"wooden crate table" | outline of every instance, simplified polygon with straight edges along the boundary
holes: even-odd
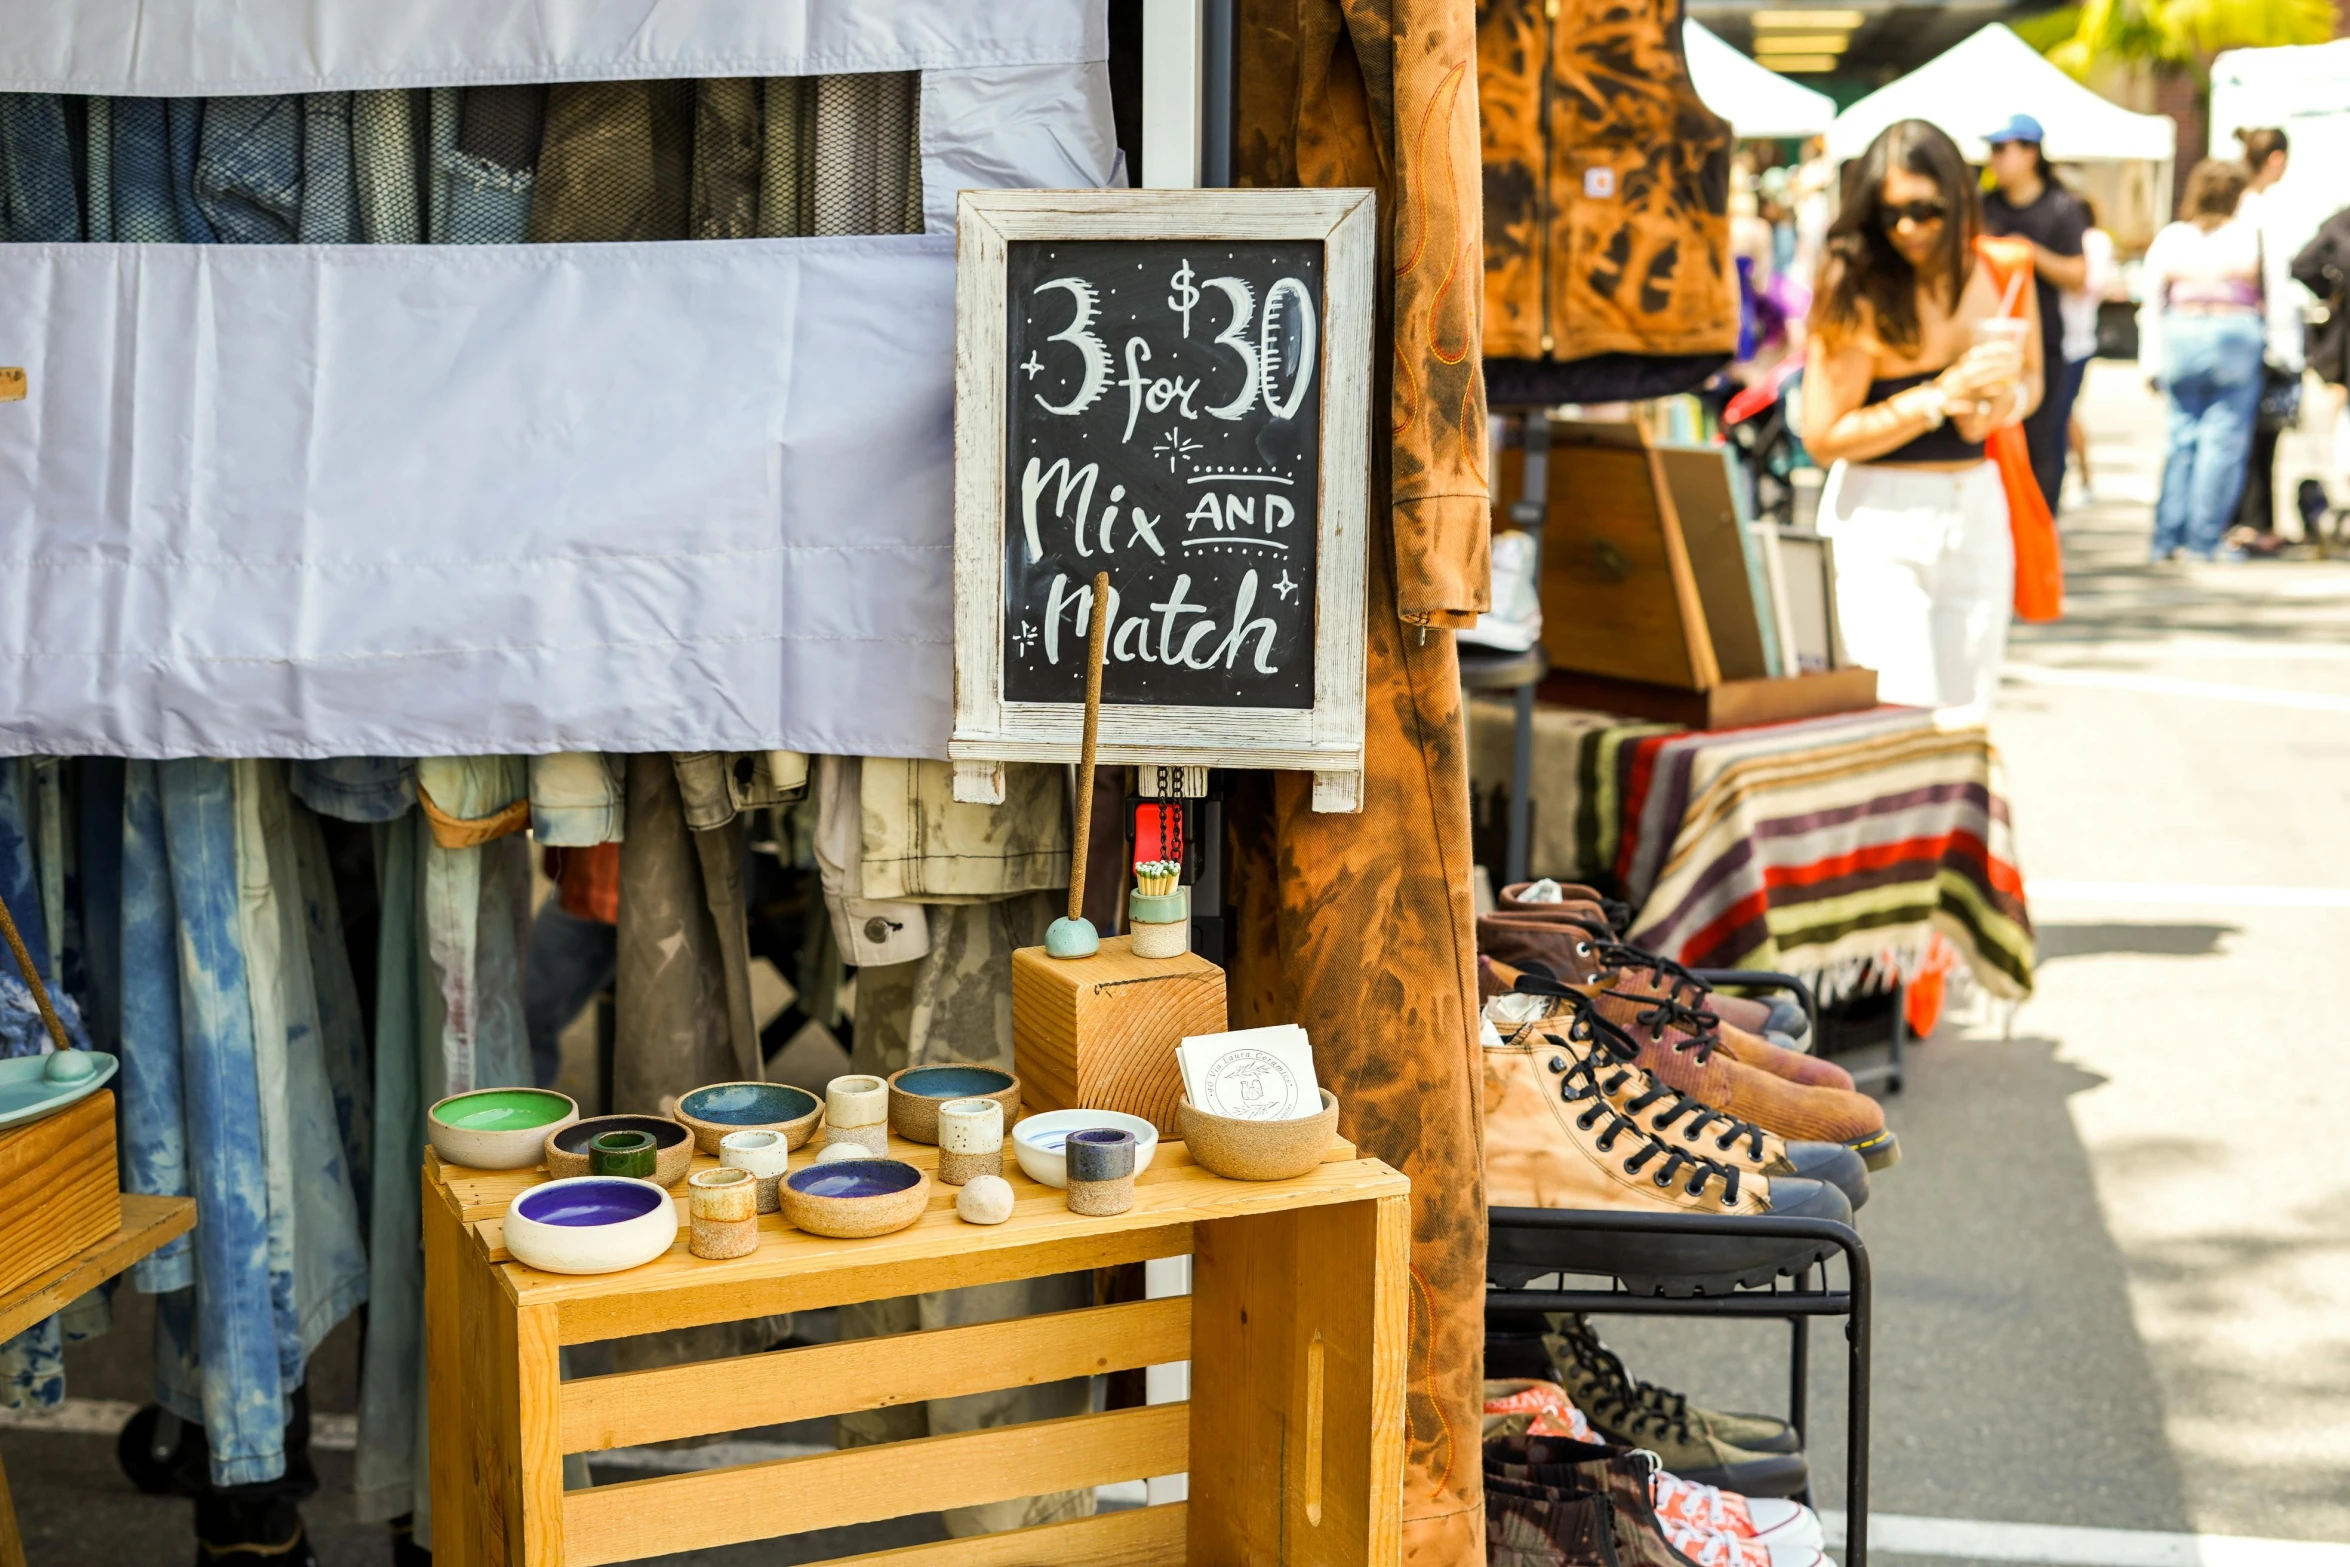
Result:
[[[998,1227],[965,1225],[953,1213],[954,1188],[935,1184],[929,1211],[909,1230],[864,1240],[824,1240],[763,1214],[757,1251],[726,1262],[693,1258],[684,1239],[647,1266],[592,1278],[547,1274],[513,1262],[501,1244],[503,1210],[544,1171],[483,1172],[427,1161],[423,1174],[433,1542],[439,1567],[583,1567],[1043,1493],[1188,1472],[1189,1501],[853,1558],[860,1567],[1137,1567],[1141,1564],[1393,1564],[1399,1559],[1407,1327],[1408,1181],[1339,1141],[1314,1173],[1278,1184],[1225,1181],[1193,1165],[1182,1142],[1163,1142],[1128,1214],[1095,1220],[1067,1212],[1062,1193],[1028,1180],[1005,1155],[1016,1212]],[[1190,1253],[1192,1295],[565,1381],[557,1365],[562,1346],[935,1290],[1100,1268]],[[1191,1361],[1191,1400],[565,1491],[563,1456],[1179,1361]],[[937,1149],[892,1140],[891,1154],[935,1172]]]

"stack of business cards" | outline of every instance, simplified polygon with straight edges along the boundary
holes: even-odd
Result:
[[[1322,1104],[1307,1032],[1295,1024],[1185,1037],[1176,1049],[1187,1096],[1195,1108],[1214,1115],[1256,1121],[1283,1121],[1319,1114]]]

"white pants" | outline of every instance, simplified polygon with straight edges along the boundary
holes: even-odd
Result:
[[[1969,722],[1987,717],[1997,686],[2011,615],[2014,565],[2007,505],[1996,467],[1988,461],[1963,471],[1945,472],[1838,462],[1830,470],[1820,503],[1818,529],[1833,540],[1837,615],[1848,660],[1878,670],[1880,701],[1958,711],[1950,715]]]

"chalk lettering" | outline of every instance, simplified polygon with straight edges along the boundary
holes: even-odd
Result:
[[[1036,506],[1037,499],[1058,472],[1059,488],[1053,505],[1056,519],[1066,515],[1072,489],[1080,489],[1076,514],[1079,551],[1084,554],[1082,525],[1098,476],[1098,463],[1089,463],[1073,471],[1067,458],[1057,458],[1050,467],[1041,467],[1038,458],[1030,457],[1022,475],[1022,519],[1029,560],[1036,563],[1044,558]]]

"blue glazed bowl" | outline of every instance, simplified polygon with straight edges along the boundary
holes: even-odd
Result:
[[[792,1224],[811,1233],[834,1238],[859,1238],[889,1233],[913,1224],[928,1206],[931,1179],[923,1169],[896,1159],[857,1159],[809,1166],[786,1176],[778,1194],[783,1214]]]
[[[803,1090],[779,1083],[733,1082],[694,1088],[678,1100],[675,1118],[693,1131],[699,1152],[718,1157],[722,1138],[733,1132],[748,1129],[773,1130],[785,1137],[787,1149],[800,1147],[822,1121],[823,1101]]]
[[[663,1254],[675,1243],[679,1226],[677,1212],[667,1192],[653,1182],[628,1178],[591,1176],[546,1182],[522,1192],[508,1205],[503,1226],[504,1245],[516,1261],[543,1271],[568,1274],[600,1274],[636,1267]]]
[[[991,1098],[1003,1106],[1004,1125],[1010,1126],[1017,1120],[1021,1105],[1021,1090],[1017,1076],[1005,1070],[980,1066],[951,1064],[909,1067],[889,1078],[890,1126],[896,1134],[910,1141],[933,1145],[938,1141],[937,1117],[940,1107],[948,1101],[967,1098]]]

